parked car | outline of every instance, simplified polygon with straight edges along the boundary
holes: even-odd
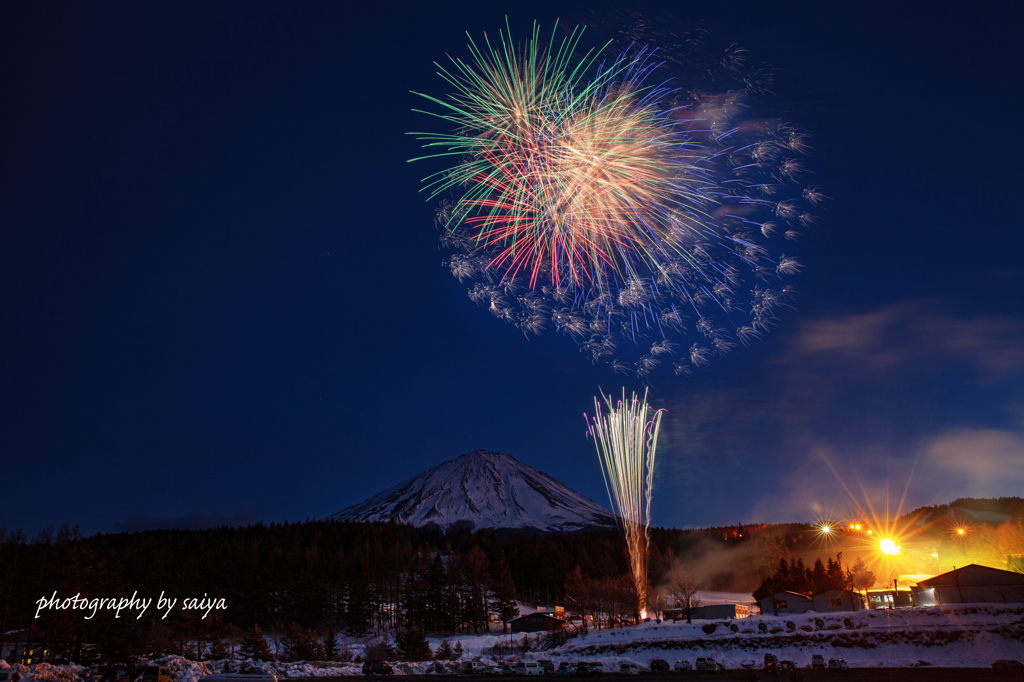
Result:
[[[577,663],[573,662],[562,661],[556,671],[556,676],[567,677],[575,677],[577,674]]]
[[[690,671],[692,668],[691,663],[687,660],[676,660],[674,667],[675,672]]]
[[[482,674],[487,675],[497,675],[500,673],[500,669],[497,666],[492,665],[488,666],[485,666],[483,670],[482,669]]]
[[[1000,676],[1011,677],[1015,679],[1024,679],[1024,665],[1019,661],[1012,659],[1001,659],[996,661],[992,664],[992,668]]]
[[[514,665],[509,664],[504,664],[500,666],[500,674],[503,676],[511,676],[516,674],[516,670]]]
[[[826,666],[825,661],[823,655],[819,654],[812,655],[811,668],[825,668]]]
[[[666,672],[670,670],[668,662],[663,659],[652,659],[649,665],[651,672]]]
[[[104,666],[97,669],[95,678],[96,682],[130,682],[130,676],[125,668],[118,666]],[[12,671],[0,671],[0,682],[12,682],[16,679],[12,676],[16,674]]]
[[[849,669],[849,666],[845,660],[841,658],[834,658],[828,660],[828,666],[827,666],[829,670],[845,670]]]
[[[696,671],[719,672],[724,671],[724,667],[721,663],[716,662],[714,658],[708,657],[697,657],[695,667]]]
[[[555,667],[553,661],[549,660],[539,660],[537,663],[541,665],[544,674],[551,673],[555,673]]]
[[[542,666],[538,662],[532,661],[519,661],[515,667],[515,674],[519,676],[538,676],[542,675],[544,671]]]
[[[363,666],[362,672],[364,676],[391,676],[395,673],[391,665],[384,661],[367,661]]]
[[[577,677],[598,676],[603,675],[603,664],[599,662],[580,662],[577,666]]]
[[[639,667],[636,663],[628,662],[623,662],[620,666],[620,674],[632,676],[639,675],[640,671]]]
[[[162,666],[148,666],[143,669],[141,677],[141,682],[171,682],[169,668]]]
[[[489,666],[479,661],[466,661],[463,665],[463,672],[466,674],[481,674]]]

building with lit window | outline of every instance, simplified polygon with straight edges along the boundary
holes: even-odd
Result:
[[[565,620],[542,613],[532,613],[509,621],[510,628],[512,633],[526,633],[546,631],[561,630],[565,628]]]
[[[865,594],[868,608],[874,610],[887,610],[905,608],[910,608],[914,606],[911,589],[881,589],[879,590],[868,590]]]
[[[973,564],[921,581],[911,588],[914,606],[969,603],[1024,603],[1024,574]]]

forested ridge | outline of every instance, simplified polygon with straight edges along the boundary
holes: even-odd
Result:
[[[444,532],[391,523],[308,521],[195,530],[160,530],[87,536],[70,523],[45,529],[30,541],[24,532],[0,529],[0,634],[0,638],[23,638],[22,651],[33,641],[48,650],[51,660],[122,660],[147,654],[178,653],[201,659],[217,655],[225,639],[259,641],[258,631],[292,644],[279,647],[290,655],[335,657],[333,634],[343,632],[352,636],[395,636],[412,631],[442,634],[473,633],[504,627],[518,614],[516,603],[561,607],[601,628],[637,620],[639,603],[620,535],[613,531],[555,534],[507,533],[454,527]],[[834,564],[814,525],[798,523],[681,530],[650,529],[647,601],[655,610],[680,599],[673,589],[684,583],[695,589],[767,594],[780,589],[811,591],[836,587],[870,587],[873,578],[854,552]],[[960,521],[955,504],[918,509],[900,520],[915,533],[913,542],[944,542],[943,556],[962,565],[991,554],[987,565],[1022,570],[1005,558],[1024,556],[1024,519],[986,523]],[[81,610],[39,608],[39,602],[55,594],[60,598],[149,597],[154,605],[140,617],[132,610],[117,617],[101,608],[94,617]],[[165,617],[154,604],[161,595],[177,600],[179,608],[185,599],[217,600],[227,608],[210,610],[173,609]],[[1019,498],[1004,498],[989,506],[1004,510],[1019,504]],[[952,520],[965,525],[967,535],[949,537]]]
[[[92,654],[107,659],[145,650],[179,651],[199,639],[212,640],[230,628],[279,632],[291,627],[320,632],[345,632],[357,636],[398,631],[414,626],[433,633],[479,632],[488,627],[488,613],[504,621],[516,615],[514,602],[575,607],[565,594],[568,581],[578,590],[576,606],[610,620],[630,617],[630,596],[622,593],[628,569],[620,536],[608,531],[560,535],[503,534],[454,528],[441,532],[392,523],[360,523],[309,521],[196,530],[163,530],[86,536],[70,525],[45,530],[30,542],[22,532],[4,533],[0,551],[0,615],[3,633],[33,628],[44,635],[49,649],[66,658],[80,657],[78,643],[96,643]],[[737,551],[750,534],[742,526],[726,529],[682,530],[652,529],[649,581],[656,586],[687,553],[697,556],[710,550]],[[118,618],[103,610],[88,620],[84,611],[42,609],[37,619],[38,599],[59,596],[152,598],[154,605],[139,619],[127,611]],[[228,608],[215,610],[204,620],[202,611],[173,611],[166,618],[154,608],[160,594],[177,599],[196,598],[223,599]],[[757,585],[756,573],[724,569],[720,574],[710,573],[703,579],[710,588],[729,589],[738,578],[748,590]]]

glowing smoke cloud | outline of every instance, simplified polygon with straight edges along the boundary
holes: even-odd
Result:
[[[647,564],[654,463],[662,410],[653,411],[647,402],[647,392],[641,402],[634,393],[631,400],[627,401],[623,389],[623,399],[614,407],[611,400],[602,394],[608,415],[602,414],[602,404],[595,398],[595,415],[592,419],[584,415],[588,425],[587,436],[593,437],[609,497],[620,528],[624,536],[641,617],[646,617]]]

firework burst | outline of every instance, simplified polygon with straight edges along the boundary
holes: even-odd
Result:
[[[595,414],[592,419],[584,415],[588,425],[587,433],[594,441],[610,501],[616,514],[616,519],[624,538],[641,617],[646,617],[647,570],[651,500],[652,496],[654,464],[662,410],[654,410],[647,404],[647,392],[641,401],[634,393],[631,400],[627,400],[623,389],[623,399],[613,406],[612,400],[602,394],[605,407],[595,397]]]
[[[781,189],[802,170],[796,156],[807,145],[799,132],[783,124],[743,120],[743,93],[688,92],[656,78],[661,65],[647,48],[630,48],[605,58],[606,49],[580,50],[582,29],[544,41],[536,24],[528,42],[516,46],[507,30],[479,45],[470,38],[470,62],[455,59],[439,73],[453,90],[444,99],[421,95],[442,109],[427,113],[445,122],[453,132],[416,134],[432,157],[446,160],[448,167],[424,180],[431,199],[442,199],[438,219],[444,244],[456,252],[447,262],[459,280],[475,280],[469,296],[526,333],[541,333],[548,323],[575,339],[593,359],[644,377],[661,364],[683,374],[736,346],[732,338],[746,343],[770,328],[775,309],[791,296],[789,287],[772,288],[768,282],[801,270],[797,260],[768,248],[774,240],[795,238],[795,227],[813,222],[797,198],[782,197]],[[669,338],[695,331],[705,339],[671,362],[676,346]],[[825,198],[816,187],[796,196],[814,204]]]

